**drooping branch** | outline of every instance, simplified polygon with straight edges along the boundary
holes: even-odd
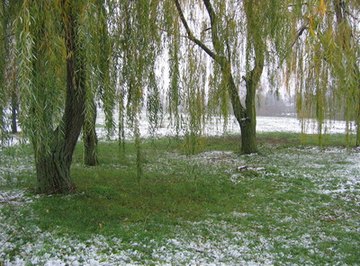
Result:
[[[291,46],[291,48],[293,47],[300,37],[301,37],[304,32],[304,31],[308,29],[308,23],[307,23],[303,25],[298,29],[298,30],[294,40]]]
[[[188,39],[192,41],[197,45],[204,51],[212,58],[213,58],[215,61],[217,57],[215,53],[200,40],[195,37],[190,28],[185,17],[179,2],[178,0],[174,0],[174,2],[176,6],[178,12],[183,25],[187,33],[187,35]]]
[[[205,6],[209,16],[211,25],[211,32],[213,45],[215,50],[217,54],[217,58],[214,58],[216,62],[220,64],[223,74],[224,79],[226,80],[230,98],[233,108],[234,114],[239,123],[242,123],[247,116],[245,109],[241,103],[237,87],[234,80],[232,73],[230,59],[230,50],[228,47],[229,58],[227,59],[224,55],[224,48],[218,34],[218,30],[217,17],[213,7],[209,0],[202,0]],[[228,45],[228,41],[226,44]]]
[[[212,39],[214,47],[215,50],[218,55],[222,55],[223,53],[222,49],[221,48],[221,43],[218,36],[217,25],[217,17],[213,8],[212,5],[209,0],[203,0],[203,2],[207,10],[210,20],[211,25],[211,29]]]
[[[294,46],[298,41],[304,32],[309,29],[308,24],[308,22],[304,24],[297,30],[297,33],[295,37],[287,51],[285,51],[285,57],[280,60],[279,69],[282,66],[283,62],[286,58],[286,57],[290,52]]]

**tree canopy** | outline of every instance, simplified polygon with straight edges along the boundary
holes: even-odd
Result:
[[[357,129],[357,145],[360,145],[360,74],[359,70],[360,46],[359,9],[360,5],[358,1],[335,0],[329,1],[309,1],[297,4],[302,8],[297,12],[298,40],[294,46],[293,52],[288,59],[287,65],[288,75],[294,74],[293,78],[297,95],[297,109],[300,118],[316,117],[320,135],[324,133],[323,123],[325,119],[343,119],[347,121],[347,131],[350,131],[350,121],[354,121]]]

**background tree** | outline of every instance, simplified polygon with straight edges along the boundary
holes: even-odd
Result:
[[[103,108],[106,113],[106,119],[112,119],[112,109],[113,111],[115,101],[114,96],[109,99],[109,94],[113,95],[113,89],[115,85],[110,83],[110,62],[112,53],[108,29],[109,18],[106,10],[105,1],[101,0],[96,0],[91,5],[91,14],[96,14],[96,19],[86,18],[90,21],[82,21],[87,24],[84,32],[89,33],[89,32],[93,33],[97,32],[97,34],[83,36],[86,47],[91,47],[93,48],[84,52],[87,64],[87,72],[91,74],[86,77],[87,96],[86,99],[85,119],[83,127],[84,157],[84,164],[88,166],[94,166],[98,164],[97,140],[96,127],[97,103],[103,102]],[[111,122],[105,125],[109,132],[113,127],[113,123]],[[100,54],[91,54],[95,51]]]
[[[16,63],[15,42],[14,32],[12,23],[17,12],[21,4],[21,1],[10,1],[2,0],[0,3],[0,14],[1,18],[0,33],[0,91],[1,94],[0,99],[0,131],[3,138],[8,131],[8,124],[10,124],[12,134],[13,133],[17,133],[17,124],[18,102],[18,91],[16,71],[17,71]],[[7,121],[9,116],[4,112],[9,109],[11,110],[11,122]]]
[[[200,1],[200,6],[195,2],[182,6],[179,0],[173,0],[179,15],[179,19],[183,25],[188,40],[195,44],[211,57],[214,63],[213,67],[213,73],[210,77],[210,97],[215,95],[215,104],[210,102],[209,106],[216,106],[220,104],[223,115],[227,117],[228,99],[229,99],[235,116],[240,126],[242,139],[241,148],[243,153],[251,153],[256,151],[256,110],[255,97],[265,65],[271,68],[276,61],[276,56],[283,56],[282,51],[288,43],[291,28],[287,26],[287,1],[214,1],[206,0]],[[203,10],[204,6],[209,20],[205,19],[205,13],[196,16],[188,9]],[[198,33],[193,31],[191,24],[202,26]],[[184,10],[190,13],[187,19]],[[207,45],[210,38],[211,45]],[[187,50],[191,50],[189,43]],[[197,67],[194,71],[201,71]]]

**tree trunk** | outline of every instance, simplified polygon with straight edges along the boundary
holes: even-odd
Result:
[[[48,194],[61,193],[66,193],[74,191],[75,186],[73,184],[70,177],[70,168],[75,147],[84,122],[85,98],[85,71],[84,62],[81,51],[81,45],[77,37],[76,15],[79,11],[72,5],[73,1],[67,0],[63,0],[62,3],[63,12],[62,12],[66,51],[66,64],[67,76],[66,91],[65,108],[61,123],[53,133],[53,144],[49,152],[38,143],[38,148],[40,151],[35,159],[39,192]]]
[[[84,154],[84,164],[88,166],[94,166],[98,164],[97,151],[97,145],[96,124],[96,106],[94,102],[92,106],[93,110],[87,113],[91,116],[89,119],[85,119],[83,129]]]
[[[256,86],[252,82],[247,82],[246,89],[247,89],[246,102],[246,119],[240,122],[242,144],[241,149],[241,153],[248,154],[252,153],[257,152],[256,133],[256,115],[255,96]]]
[[[256,119],[250,119],[251,120],[240,123],[241,135],[241,152],[244,154],[249,154],[257,152],[256,135]]]
[[[74,191],[75,187],[71,181],[70,177],[71,155],[63,150],[62,151],[59,145],[57,148],[53,150],[50,154],[45,151],[42,152],[36,160],[36,167],[38,186],[38,193],[54,194],[63,193],[68,193]]]
[[[239,124],[241,133],[241,152],[245,154],[249,154],[257,152],[256,135],[256,114],[255,97],[256,87],[253,87],[254,83],[246,81],[246,91],[247,91],[245,103],[246,109],[241,105],[240,99],[237,90],[237,88],[234,82],[233,77],[225,72],[223,75],[228,76],[228,90],[230,95],[230,99],[232,104],[233,112]]]

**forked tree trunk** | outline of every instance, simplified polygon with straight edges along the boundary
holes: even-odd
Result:
[[[40,152],[35,159],[36,165],[38,188],[38,192],[48,194],[72,192],[75,188],[70,177],[70,169],[73,153],[84,122],[85,94],[85,71],[83,57],[82,59],[80,45],[76,33],[76,17],[77,11],[73,6],[71,0],[62,0],[62,9],[63,25],[65,36],[65,44],[67,53],[66,60],[67,77],[66,90],[65,108],[62,120],[59,126],[53,133],[53,144],[50,152],[40,146]]]
[[[97,145],[96,124],[96,106],[94,102],[93,104],[93,112],[89,112],[90,117],[88,118],[90,119],[85,119],[83,130],[84,153],[84,164],[88,166],[95,166],[98,164],[97,149]]]
[[[247,77],[244,77],[246,84],[246,90],[245,109],[242,105],[238,94],[238,90],[235,84],[233,77],[230,73],[230,64],[225,64],[223,68],[223,76],[228,78],[228,89],[233,110],[234,115],[240,127],[241,135],[241,152],[245,154],[249,154],[257,152],[256,129],[256,106],[255,102],[256,90],[262,73],[263,67],[263,60],[254,66],[253,70],[248,73]],[[262,57],[259,58],[262,60]]]
[[[256,114],[255,97],[255,93],[256,87],[250,89],[247,81],[246,90],[247,92],[245,101],[246,109],[241,105],[239,95],[238,97],[237,88],[231,75],[229,78],[229,92],[234,114],[240,127],[241,135],[241,153],[245,154],[249,154],[257,152],[256,133]]]

